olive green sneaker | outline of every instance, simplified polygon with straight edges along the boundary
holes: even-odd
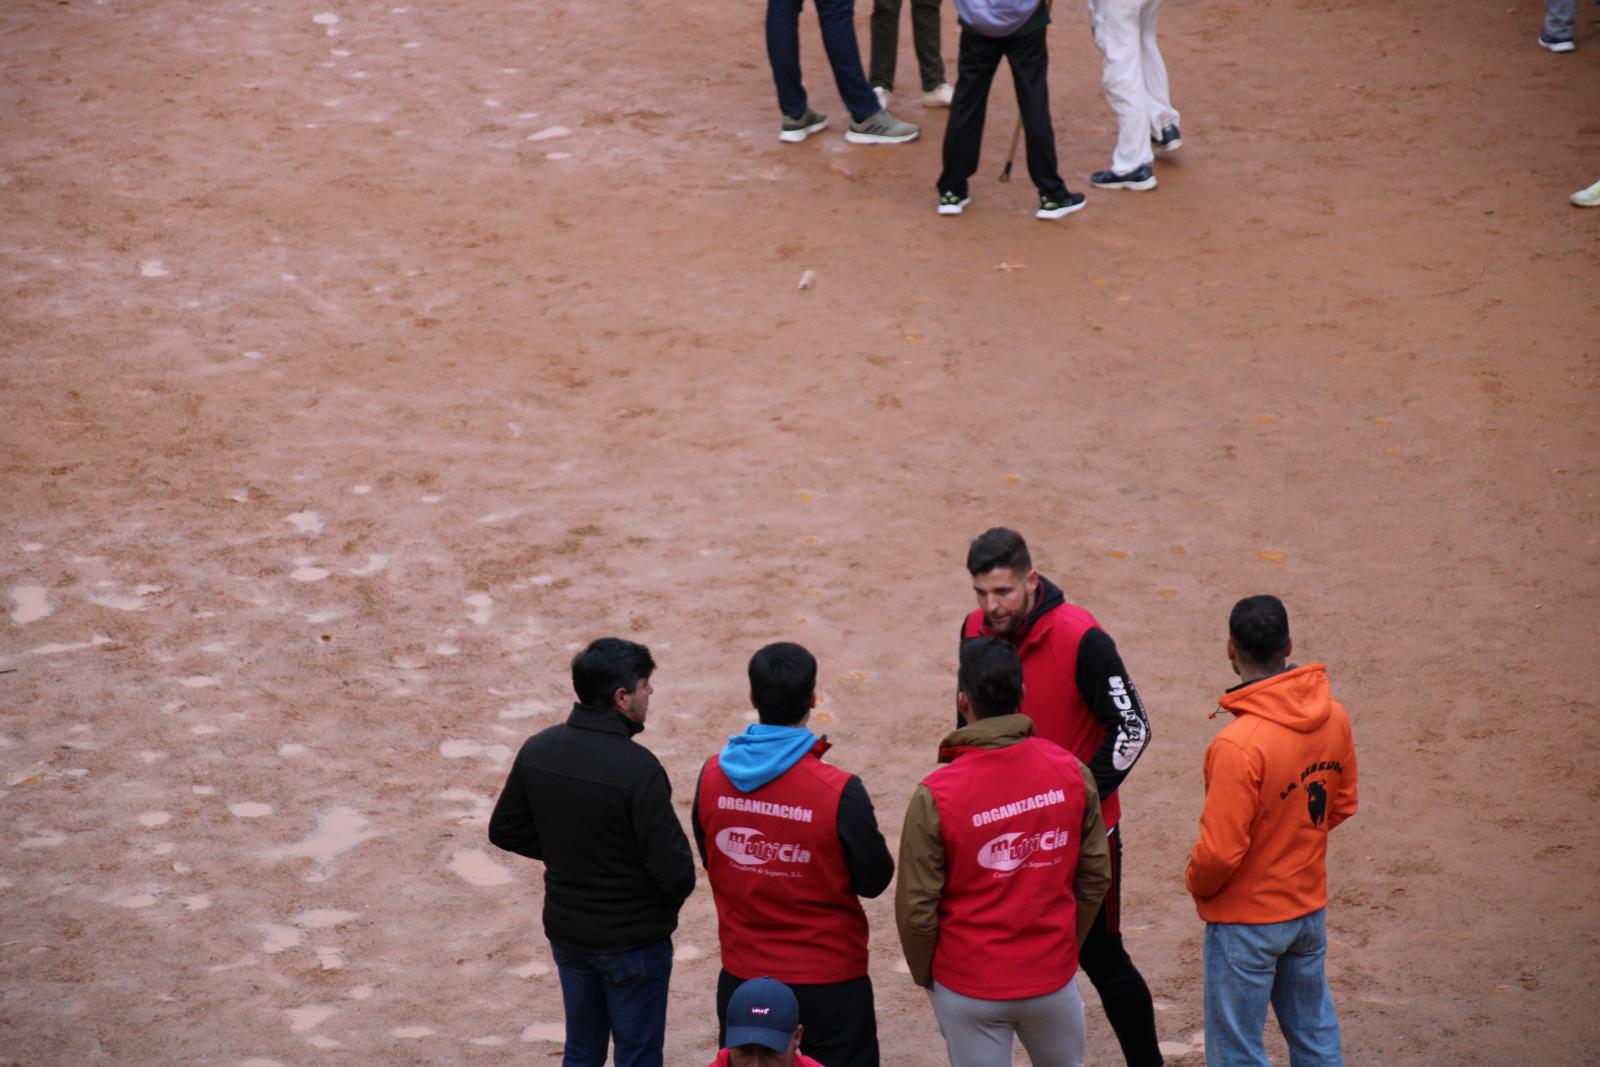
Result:
[[[780,141],[790,143],[802,142],[811,135],[823,131],[828,125],[828,117],[808,107],[801,116],[794,117],[784,116],[779,136]]]
[[[920,134],[920,127],[897,118],[884,108],[860,122],[851,122],[845,136],[846,140],[859,144],[901,144],[917,139]]]

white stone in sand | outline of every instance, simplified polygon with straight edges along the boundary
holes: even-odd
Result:
[[[314,1034],[307,1039],[309,1044],[318,1049],[331,1049],[341,1047],[341,1042],[325,1035],[318,1034]]]
[[[261,950],[268,954],[277,954],[300,945],[303,941],[305,936],[304,932],[292,926],[268,923],[256,925],[265,935]]]
[[[460,651],[459,647],[451,644],[441,644],[436,646],[433,650],[436,655],[447,657],[457,655]]]
[[[340,18],[337,14],[330,12],[324,12],[316,14],[312,17],[312,21],[319,25],[329,26],[336,25],[340,22]]]
[[[548,975],[551,970],[550,966],[540,961],[534,960],[513,968],[509,968],[510,973],[520,978],[527,978]]]
[[[521,1032],[521,1040],[525,1042],[564,1042],[566,1037],[564,1022],[542,1022],[529,1025]]]
[[[469,620],[477,625],[485,625],[492,619],[494,600],[486,593],[479,592],[471,594],[463,598],[463,602],[476,610],[468,614]]]
[[[505,1037],[496,1035],[487,1035],[469,1039],[469,1044],[479,1046],[496,1047],[504,1045],[508,1042]]]
[[[311,750],[305,745],[293,742],[281,744],[276,753],[281,757],[287,758],[300,756],[308,754]]]
[[[565,126],[550,126],[527,136],[527,141],[541,141],[568,136],[573,132]]]
[[[149,278],[167,277],[170,272],[159,259],[142,260],[140,267],[141,276]]]
[[[160,811],[150,811],[139,814],[136,821],[141,825],[147,827],[158,827],[168,824],[172,818],[170,812]]]
[[[234,816],[241,818],[259,818],[269,816],[274,813],[272,805],[261,802],[247,802],[230,803],[229,810]]]
[[[35,553],[43,551],[46,547],[45,544],[38,542],[28,542],[21,545],[22,551],[30,553]]]
[[[9,593],[16,606],[11,615],[12,621],[18,624],[27,624],[43,618],[53,613],[54,607],[49,603],[47,590],[43,586],[31,585],[20,585],[12,588]]]
[[[289,1020],[291,1032],[302,1033],[313,1029],[334,1015],[338,1009],[328,1005],[309,1005],[298,1008],[286,1009],[285,1014]]]
[[[205,894],[186,895],[179,899],[186,909],[192,911],[205,910],[211,906],[211,898]]]
[[[497,863],[484,851],[477,849],[464,849],[458,851],[452,856],[449,866],[454,873],[471,884],[485,887],[509,884],[512,880],[511,871]]]
[[[552,710],[552,705],[547,701],[536,699],[530,699],[513,703],[499,712],[498,717],[503,720],[521,719],[534,717]]]
[[[327,908],[319,908],[303,912],[293,918],[294,925],[310,929],[328,929],[337,927],[359,917],[358,912]]]
[[[187,688],[195,689],[211,687],[219,684],[218,679],[207,675],[192,675],[180,679],[180,684]]]
[[[314,860],[325,866],[332,863],[338,856],[375,836],[366,817],[356,810],[348,807],[339,807],[320,815],[314,832],[297,844],[265,850],[262,855],[269,859],[302,857]]]
[[[395,1028],[389,1031],[390,1036],[401,1039],[418,1039],[433,1035],[435,1031],[426,1026],[418,1025],[411,1025]]]
[[[294,581],[308,583],[320,581],[328,577],[329,571],[324,568],[313,566],[302,566],[292,571],[289,576]]]
[[[364,483],[353,486],[349,491],[355,495],[365,495],[372,493],[372,486]]]
[[[325,524],[319,515],[314,511],[306,510],[287,515],[284,521],[295,527],[296,532],[307,535],[313,535],[321,533],[325,529]]]
[[[705,957],[705,951],[698,946],[690,944],[683,945],[674,947],[673,956],[675,960],[688,961],[699,959]]]
[[[208,785],[192,785],[191,790],[194,795],[201,796],[209,796],[214,795],[217,791],[215,787]]]

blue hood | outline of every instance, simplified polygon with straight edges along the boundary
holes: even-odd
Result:
[[[720,752],[719,765],[733,785],[743,793],[751,793],[780,776],[792,767],[816,745],[818,738],[806,727],[769,725],[757,723],[749,726],[743,734],[730,736],[728,743]]]

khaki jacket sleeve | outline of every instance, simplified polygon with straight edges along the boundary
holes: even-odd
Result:
[[[896,922],[903,951],[913,982],[925,988],[932,986],[931,966],[938,935],[939,905],[946,881],[947,865],[936,803],[928,787],[919,784],[909,804],[901,835],[895,903]]]
[[[1112,875],[1109,845],[1096,783],[1089,769],[1079,761],[1086,794],[1079,848],[1078,862],[1074,883],[1074,894],[1076,902],[1076,937],[1079,948],[1083,945],[1110,885]]]

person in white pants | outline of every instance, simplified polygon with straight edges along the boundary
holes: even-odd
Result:
[[[1157,43],[1157,19],[1162,0],[1087,0],[1094,41],[1104,57],[1103,80],[1104,94],[1118,118],[1118,135],[1110,169],[1092,174],[1090,183],[1103,189],[1153,190],[1157,184],[1153,169],[1154,149],[1172,152],[1181,146],[1179,115],[1170,102],[1167,70]]]

